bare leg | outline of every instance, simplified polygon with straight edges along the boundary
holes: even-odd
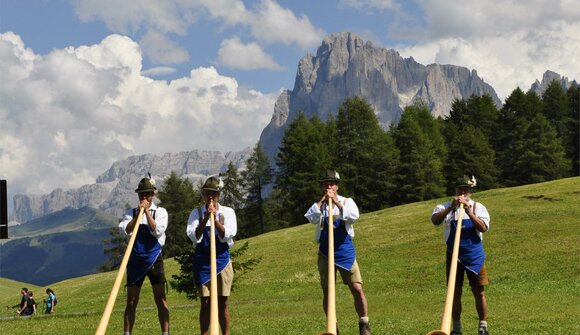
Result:
[[[353,296],[354,300],[355,309],[359,317],[364,317],[368,316],[368,307],[366,297],[364,293],[363,288],[361,283],[350,283],[348,286]]]
[[[128,286],[127,289],[127,301],[124,316],[124,332],[132,332],[132,329],[135,322],[136,308],[138,304],[141,287],[137,286]]]
[[[486,321],[487,317],[487,306],[485,294],[483,286],[472,286],[472,290],[475,300],[476,309],[479,317],[480,322],[481,321]]]
[[[208,297],[201,297],[200,300],[201,304],[200,309],[200,314],[199,318],[200,326],[200,330],[202,335],[207,335],[208,333],[210,320],[210,298]]]
[[[157,284],[152,286],[154,297],[155,302],[157,306],[158,312],[158,316],[160,325],[162,332],[169,332],[169,311],[163,283]]]
[[[219,316],[219,320],[221,328],[222,335],[229,335],[230,333],[230,318],[228,302],[227,301],[228,297],[223,296],[219,296],[218,298]]]
[[[461,316],[462,308],[461,300],[462,296],[462,286],[456,286],[455,289],[453,301],[452,312],[452,316],[453,320],[460,320]]]

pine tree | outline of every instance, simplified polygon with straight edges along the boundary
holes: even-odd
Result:
[[[567,94],[568,96],[569,106],[568,108],[571,121],[569,125],[569,137],[567,141],[568,144],[566,149],[567,155],[571,160],[572,168],[572,172],[574,176],[580,176],[580,87],[574,82],[568,90]]]
[[[163,188],[159,190],[157,196],[161,201],[160,205],[166,209],[169,215],[168,224],[166,231],[166,241],[163,250],[164,257],[173,257],[181,253],[184,249],[191,248],[191,244],[185,233],[188,220],[191,210],[199,205],[201,200],[199,191],[194,188],[192,182],[186,178],[181,178],[173,171],[165,180],[163,184]]]
[[[520,184],[516,181],[520,178],[520,172],[516,167],[517,156],[515,144],[516,140],[523,136],[522,132],[526,129],[534,113],[531,111],[541,111],[541,106],[530,106],[534,102],[538,103],[540,101],[535,99],[530,99],[531,95],[527,96],[518,86],[509,96],[500,112],[497,136],[491,141],[496,154],[496,164],[500,171],[500,177],[501,183],[509,186]]]
[[[242,181],[241,176],[238,170],[233,163],[229,161],[227,169],[225,173],[222,177],[224,181],[224,186],[220,193],[220,203],[230,207],[237,211],[243,207],[244,199],[242,192]]]
[[[283,217],[292,226],[305,223],[304,214],[315,199],[321,192],[320,187],[317,182],[320,174],[326,169],[332,166],[332,157],[328,147],[333,145],[335,134],[335,124],[332,119],[326,126],[316,116],[309,120],[303,113],[299,113],[286,129],[276,161],[277,167],[276,189],[275,196],[282,212],[278,212],[277,217]]]
[[[566,158],[563,144],[557,135],[557,131],[544,116],[540,114],[536,114],[523,132],[519,133],[521,137],[516,140],[514,154],[516,158],[514,169],[519,173],[514,176],[513,182],[517,185],[535,183],[561,178],[565,176],[570,164],[569,160]]]
[[[448,157],[444,164],[444,170],[447,194],[453,194],[455,189],[455,181],[465,173],[471,173],[478,179],[478,189],[490,189],[497,186],[498,171],[495,165],[495,152],[494,152],[482,131],[469,124],[461,128],[452,122],[447,122],[445,128],[445,134],[448,151]]]
[[[363,99],[358,96],[345,100],[339,109],[336,122],[337,136],[334,140],[336,147],[334,154],[335,159],[334,168],[341,174],[343,181],[340,186],[342,194],[346,194],[355,199],[362,213],[377,210],[387,206],[394,188],[393,174],[397,163],[398,154],[390,135],[386,134],[381,127],[372,107]]]
[[[241,172],[241,177],[244,189],[246,194],[244,204],[244,219],[245,225],[239,230],[240,236],[253,236],[265,232],[265,224],[264,198],[265,190],[273,180],[273,173],[270,162],[259,142],[254,148],[252,153],[246,162],[246,170]]]
[[[445,181],[443,175],[443,159],[447,156],[442,136],[427,107],[423,104],[418,104],[406,107],[397,126],[393,131],[395,142],[400,151],[400,162],[396,173],[397,197],[398,204],[407,203],[439,197],[445,194]]]

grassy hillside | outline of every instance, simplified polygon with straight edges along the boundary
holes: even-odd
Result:
[[[546,183],[481,192],[472,196],[487,206],[491,215],[491,230],[483,236],[491,282],[487,289],[490,331],[495,334],[580,334],[580,194],[580,178],[570,178]],[[444,246],[441,229],[432,226],[428,220],[433,207],[448,198],[400,206],[364,215],[355,226],[357,256],[365,282],[364,287],[368,300],[373,334],[424,334],[439,327],[446,293],[444,278]],[[262,257],[260,264],[240,280],[231,298],[232,334],[320,334],[325,328],[316,263],[313,225],[305,225],[269,233],[250,239],[250,249],[245,257]],[[0,320],[0,333],[6,334],[43,334],[48,331],[61,334],[94,334],[114,281],[115,271],[68,280],[51,285],[60,299],[56,315],[25,319],[11,318]],[[190,302],[170,289],[171,334],[198,334],[198,301]],[[156,334],[159,330],[150,288],[146,282],[143,289],[134,334]],[[350,295],[341,283],[337,288],[337,308],[341,334],[357,334],[357,321]],[[464,291],[463,327],[466,334],[475,333],[477,322],[473,299],[467,287]],[[18,303],[20,284],[0,281],[0,305]],[[121,289],[109,326],[109,334],[121,333],[125,292]],[[177,264],[171,260],[166,262],[168,275],[178,272]],[[13,315],[5,311],[5,318]]]

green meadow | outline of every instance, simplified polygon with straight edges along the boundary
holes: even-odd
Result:
[[[485,204],[491,215],[491,229],[483,235],[491,284],[486,288],[489,311],[488,321],[490,334],[580,334],[580,177],[576,177],[538,184],[492,190],[473,194],[474,199]],[[363,276],[373,334],[425,334],[440,327],[446,292],[443,232],[441,227],[433,227],[429,220],[432,209],[448,197],[395,207],[363,215],[355,225],[357,256]],[[272,232],[249,239],[249,250],[243,258],[261,258],[260,262],[252,271],[240,276],[230,300],[232,334],[322,334],[326,324],[322,308],[316,261],[317,246],[314,240],[314,225],[305,224],[297,227]],[[14,311],[2,307],[0,315],[0,334],[95,334],[117,272],[108,272],[67,280],[49,285],[56,291],[59,301],[54,315],[46,316],[42,314],[27,318],[15,317]],[[169,289],[171,334],[199,334],[198,317],[200,303]],[[134,334],[160,334],[150,286],[146,280],[142,291]],[[337,318],[342,335],[358,334],[357,318],[348,289],[340,283],[337,287]],[[4,306],[19,303],[20,288],[25,286],[34,291],[36,300],[41,307],[45,288],[0,278],[0,304]],[[463,334],[476,334],[478,320],[470,290],[465,286],[463,297]],[[107,334],[121,334],[126,292],[121,288],[109,324]],[[178,264],[171,259],[166,261],[167,276],[178,273]]]

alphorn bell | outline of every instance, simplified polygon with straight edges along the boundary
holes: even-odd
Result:
[[[210,335],[219,335],[218,301],[217,278],[217,265],[216,248],[215,225],[215,219],[213,211],[210,215]]]
[[[101,319],[97,329],[95,335],[104,335],[107,329],[109,321],[116,299],[119,290],[129,259],[133,246],[135,242],[144,209],[145,208],[141,207],[138,214],[135,224],[133,228],[132,234],[128,243],[126,251],[123,258],[114,283],[113,288],[110,294],[108,301]]]
[[[329,197],[328,202],[328,267],[327,301],[327,331],[321,335],[336,335],[337,328],[336,325],[337,321],[336,316],[336,307],[335,284],[334,238],[333,209],[333,199]]]
[[[448,281],[448,289],[441,326],[441,330],[433,330],[426,335],[449,335],[450,333],[452,313],[452,308],[453,304],[455,287],[459,249],[461,230],[464,204],[461,202],[458,218],[451,261],[451,264]]]

